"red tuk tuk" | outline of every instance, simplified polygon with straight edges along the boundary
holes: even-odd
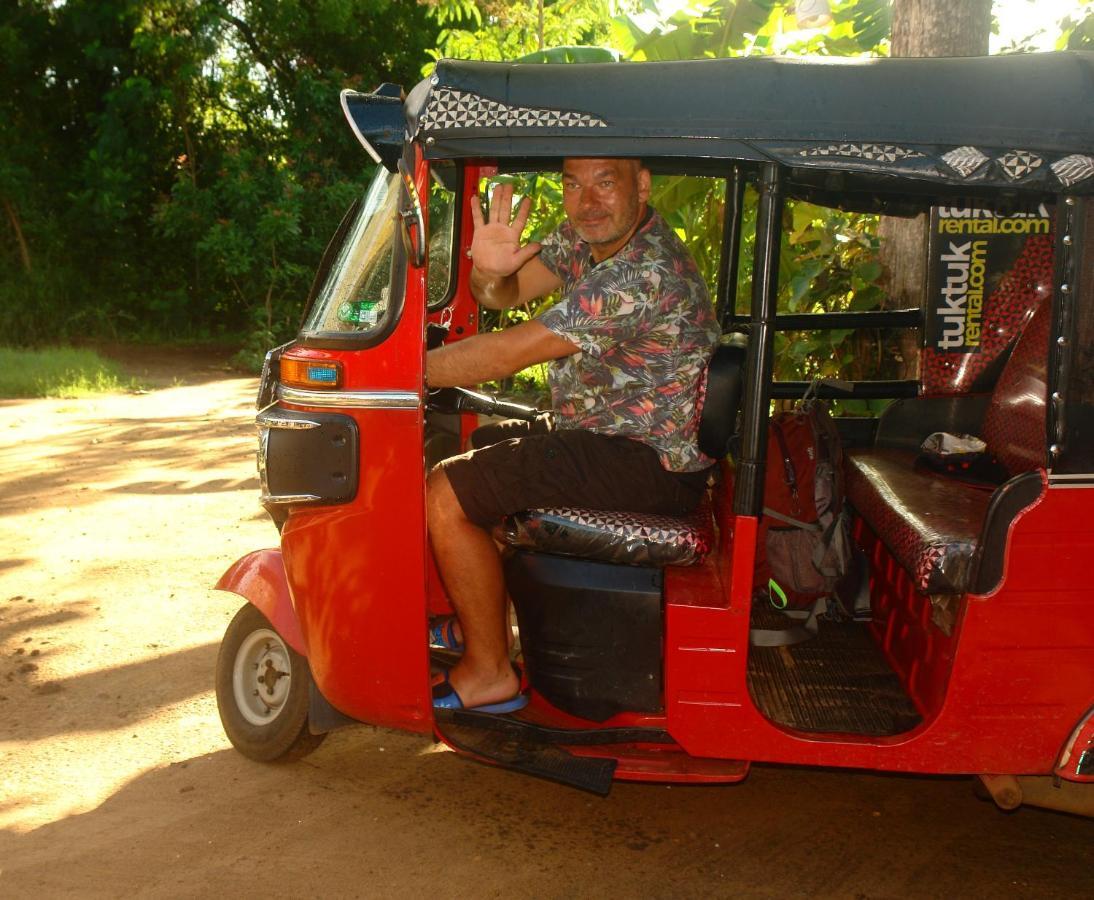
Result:
[[[267,355],[257,404],[262,501],[280,530],[280,545],[239,559],[216,585],[247,600],[224,636],[215,679],[221,717],[231,742],[251,759],[268,760],[309,752],[331,728],[358,721],[433,735],[467,756],[606,794],[612,780],[730,783],[746,777],[751,761],[979,776],[1001,807],[1027,803],[1094,813],[1094,590],[1086,577],[1086,554],[1094,544],[1094,98],[1094,55],[1063,53],[974,59],[823,61],[764,59],[556,66],[444,61],[407,95],[394,85],[341,96],[347,121],[378,167],[370,189],[346,214],[321,263],[298,337]],[[519,523],[505,530],[518,545],[505,564],[531,703],[512,717],[433,710],[428,621],[451,610],[430,555],[423,484],[429,465],[460,449],[482,415],[521,413],[521,408],[466,390],[436,409],[422,375],[427,341],[459,341],[477,332],[481,318],[468,287],[472,200],[495,178],[556,171],[565,156],[640,156],[656,175],[703,179],[713,246],[706,267],[729,348],[727,368],[702,409],[718,437],[722,477],[693,517],[648,523],[614,511],[564,510],[566,529],[593,539],[571,544],[529,542]],[[785,355],[808,359],[810,335],[850,336],[859,352],[828,358],[818,390],[852,415],[837,415],[854,545],[867,567],[868,609],[853,617],[829,616],[809,641],[781,649],[752,645],[749,632],[779,616],[757,597],[757,538],[763,517],[771,406],[804,396],[810,380],[773,377]],[[929,222],[928,278],[916,296],[880,298],[852,277],[839,308],[818,311],[809,300],[819,272],[789,286],[779,264],[798,251],[816,208]],[[938,432],[981,437],[999,476],[977,483],[923,466],[921,443]],[[898,367],[862,373],[863,348],[874,347]],[[666,547],[619,561],[617,545]]]

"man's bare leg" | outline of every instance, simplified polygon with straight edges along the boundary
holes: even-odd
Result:
[[[507,603],[500,554],[490,534],[468,520],[443,470],[438,469],[430,474],[427,483],[428,526],[435,559],[447,592],[459,618],[465,647],[462,658],[450,671],[450,683],[467,708],[509,700],[520,687],[508,657],[508,623],[506,619]]]

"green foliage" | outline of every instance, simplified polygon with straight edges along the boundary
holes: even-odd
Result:
[[[73,0],[15,0],[0,9],[0,132],[0,229],[0,328],[7,341],[26,345],[76,335],[206,337],[249,334],[249,344],[263,349],[295,332],[316,263],[340,217],[371,176],[372,167],[346,127],[336,97],[343,86],[369,90],[387,79],[412,84],[438,30],[425,7],[396,0]]]
[[[136,387],[132,381],[124,383],[116,366],[90,350],[62,347],[34,350],[28,350],[0,347],[0,398],[28,398],[47,397],[72,398]]]
[[[588,50],[606,44],[612,28],[611,7],[617,5],[598,0],[543,0],[541,21],[539,5],[533,2],[473,2],[469,0],[437,0],[431,4],[439,24],[446,26],[439,32],[436,48],[428,52],[434,61],[444,58],[546,62],[601,61],[618,58],[612,50],[601,49],[598,56]],[[421,70],[426,75],[433,69],[432,61]]]
[[[1094,9],[1087,0],[1084,11],[1064,18],[1060,23],[1060,36],[1056,45],[1056,49],[1063,50],[1081,50],[1090,51],[1094,50]]]

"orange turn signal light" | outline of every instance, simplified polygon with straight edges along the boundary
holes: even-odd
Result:
[[[280,364],[280,380],[282,384],[292,387],[330,389],[336,389],[342,385],[342,363],[335,361],[317,361],[282,357]]]

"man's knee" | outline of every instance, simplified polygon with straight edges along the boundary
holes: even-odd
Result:
[[[427,509],[428,521],[431,529],[436,525],[450,521],[455,518],[465,518],[461,505],[442,466],[437,466],[432,470],[427,478]]]

